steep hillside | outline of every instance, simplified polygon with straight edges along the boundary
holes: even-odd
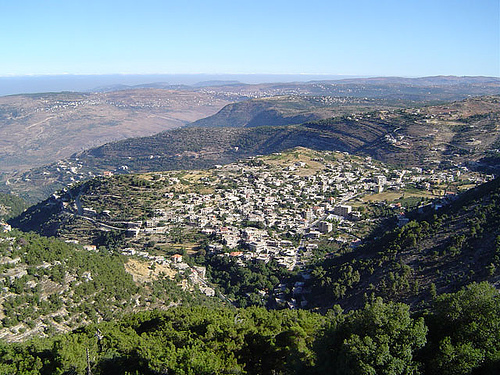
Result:
[[[105,248],[85,247],[71,243],[14,230],[7,233],[0,233],[0,317],[2,324],[0,328],[0,338],[9,341],[20,341],[32,337],[51,336],[58,332],[65,332],[85,324],[113,319],[135,311],[150,309],[165,309],[172,306],[195,301],[199,303],[209,302],[200,292],[185,281],[183,288],[174,278],[176,271],[168,266],[158,264],[153,260],[129,259],[112,252]]]
[[[0,193],[0,221],[5,221],[10,218],[20,215],[24,210],[24,209],[28,208],[28,204],[22,199],[12,194],[8,194]]]
[[[336,133],[335,126],[344,124],[340,123],[324,129],[306,126],[240,128],[183,128],[161,133],[151,137],[126,140],[122,142],[112,143],[75,155],[66,161],[22,173],[10,175],[2,187],[3,191],[12,191],[33,203],[45,198],[53,192],[72,182],[82,181],[107,171],[117,173],[144,172],[183,169],[196,169],[212,167],[216,165],[229,163],[247,157],[275,152],[299,146],[322,150],[354,151],[368,142],[373,142],[387,133],[383,125],[379,126],[364,125],[354,128],[345,127],[343,134]],[[366,131],[360,135],[360,129]],[[389,129],[395,128],[389,124]]]
[[[469,99],[444,105],[388,111],[383,110],[304,123],[296,126],[235,129],[185,129],[162,133],[152,137],[111,144],[77,155],[96,167],[100,164],[107,169],[114,169],[121,165],[127,165],[132,171],[171,169],[172,162],[182,168],[189,168],[197,164],[224,163],[228,160],[258,154],[266,154],[298,146],[322,150],[335,150],[367,154],[383,161],[405,165],[423,165],[477,160],[489,152],[498,149],[500,126],[500,98],[495,96]],[[236,113],[235,124],[242,123]],[[234,121],[230,116],[227,121]]]
[[[310,96],[275,96],[275,97],[256,99],[230,104],[225,107],[216,114],[187,125],[194,127],[246,127],[291,125],[343,115],[355,113],[361,113],[377,109],[389,109],[395,106],[401,106],[401,103],[386,100],[349,97],[338,97],[324,96],[320,97]]]
[[[331,259],[318,264],[313,268],[313,290],[317,293],[316,303],[329,306],[339,302],[344,308],[353,308],[362,306],[367,296],[374,295],[395,301],[402,301],[411,305],[415,308],[422,308],[437,294],[454,292],[468,283],[487,280],[498,287],[500,286],[500,177],[493,181],[466,192],[452,200],[450,204],[436,210],[432,206],[422,207],[422,212],[413,212],[414,220],[402,227],[379,235],[356,250],[331,254]]]
[[[346,313],[338,308],[332,309],[326,316],[303,311],[269,311],[254,308],[242,309],[192,307],[132,315],[123,319],[89,325],[67,334],[19,344],[5,344],[0,347],[0,370],[6,374],[24,374],[41,375],[58,373],[87,374],[242,374],[256,375],[269,374],[297,375],[402,374],[455,375],[476,374],[493,375],[498,373],[500,348],[500,294],[487,283],[473,284],[458,293],[438,297],[425,317],[411,315],[407,305],[373,300],[362,309]]]

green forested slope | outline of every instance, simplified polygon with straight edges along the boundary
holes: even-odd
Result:
[[[422,316],[411,315],[407,305],[393,302],[384,303],[381,299],[372,300],[361,309],[347,313],[336,307],[324,315],[301,311],[267,311],[261,308],[233,309],[224,308],[210,309],[204,307],[176,308],[163,312],[151,312],[130,316],[121,320],[89,325],[62,336],[19,344],[5,344],[0,347],[0,374],[85,374],[89,370],[94,374],[342,374],[496,374],[500,367],[500,294],[487,283],[474,284],[455,294],[448,294],[437,297],[428,312]]]
[[[87,323],[113,319],[124,314],[149,308],[166,308],[171,304],[188,303],[192,301],[201,302],[196,291],[183,291],[174,280],[167,277],[156,279],[152,278],[148,284],[141,284],[134,282],[132,275],[126,272],[124,265],[126,258],[111,254],[107,249],[101,248],[97,252],[86,250],[79,246],[52,238],[43,237],[32,233],[24,233],[14,230],[0,235],[0,315],[1,321],[0,336],[8,340],[23,340],[31,336],[51,335],[59,331],[65,331]]]
[[[0,193],[0,221],[4,221],[12,217],[20,215],[28,206],[26,202],[22,199],[12,194],[8,194]]]
[[[437,293],[452,292],[469,283],[487,280],[496,285],[500,284],[500,179],[499,178],[464,193],[448,205],[436,210],[431,206],[425,207],[423,213],[414,212],[414,220],[405,226],[386,233],[379,234],[379,238],[369,240],[361,247],[351,252],[333,254],[332,258],[317,264],[312,271],[313,279],[312,283],[319,304],[330,303],[341,303],[344,307],[361,306],[365,297],[372,294],[393,300],[402,301],[410,304],[415,308],[421,308]]]

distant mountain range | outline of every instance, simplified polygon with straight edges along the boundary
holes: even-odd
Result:
[[[327,75],[316,75],[244,74],[239,75],[231,74],[119,74],[97,75],[76,75],[67,74],[63,75],[4,76],[0,78],[0,96],[29,93],[71,91],[76,92],[94,92],[97,88],[114,87],[131,88],[138,85],[145,85],[161,83],[174,86],[178,85],[188,86],[200,84],[204,85],[208,82],[214,82],[218,84],[225,81],[230,82],[238,81],[248,84],[255,84],[267,82],[305,82],[313,80],[337,80],[347,78],[351,78],[355,76]]]
[[[194,87],[230,85],[241,83],[252,85],[266,83],[294,83],[331,82],[349,84],[392,84],[425,85],[429,86],[436,85],[469,85],[498,83],[499,77],[472,77],[440,76],[416,78],[388,77],[365,77],[338,75],[290,74],[286,75],[274,74],[192,74],[143,74],[79,75],[68,75],[22,76],[0,77],[0,96],[28,93],[72,91],[77,92],[90,92],[99,91],[105,88],[112,90],[146,87],[161,87],[190,86]]]
[[[275,87],[290,88],[308,86],[313,87],[318,84],[326,85],[321,89],[334,90],[333,86],[363,85],[370,86],[377,86],[382,94],[387,95],[388,91],[398,86],[405,87],[429,87],[434,88],[443,86],[454,87],[458,91],[465,86],[470,88],[481,85],[484,90],[488,86],[493,88],[498,86],[500,82],[500,77],[465,76],[461,77],[455,76],[438,76],[411,78],[399,77],[340,78],[336,79],[328,79],[330,77],[316,76],[309,80],[303,79],[306,77],[298,76],[283,76],[281,80],[259,82],[233,79],[223,80],[218,79],[196,82],[198,83],[181,83],[163,82],[143,83],[135,85],[118,84],[96,87],[93,91],[110,91],[127,89],[146,88],[181,89],[188,89],[208,87],[218,87],[233,86],[234,88],[243,89],[246,85],[251,89],[257,87]],[[386,86],[386,90],[380,90],[383,86]],[[368,88],[363,88],[368,92]],[[317,91],[318,87],[313,88]]]
[[[294,122],[297,117],[290,115],[311,98],[298,100],[286,98],[283,102],[279,99],[254,100],[231,105],[223,109],[216,115],[202,121],[207,127],[185,127],[164,132],[148,137],[132,138],[76,153],[64,162],[52,164],[25,172],[8,175],[3,180],[8,184],[1,187],[4,192],[12,191],[33,202],[42,199],[57,189],[69,183],[83,180],[106,171],[122,173],[159,171],[163,170],[207,168],[255,155],[272,153],[299,146],[320,150],[333,150],[368,155],[385,162],[405,166],[423,166],[434,167],[465,163],[471,167],[477,167],[483,161],[487,161],[490,168],[498,169],[498,151],[500,147],[500,96],[488,96],[439,105],[405,109],[366,111],[366,107],[354,115],[344,115],[317,121],[311,121],[296,125],[283,126],[287,121]],[[308,111],[308,116],[315,116],[325,109],[320,106]],[[254,126],[277,123],[281,126]]]
[[[500,79],[492,77],[439,77],[409,78],[389,77],[282,83],[246,84],[233,80],[214,80],[195,83],[191,86],[174,83],[142,83],[134,85],[116,84],[100,87],[97,91],[81,93],[71,92],[21,95],[0,97],[0,172],[21,171],[60,160],[74,153],[112,141],[133,137],[151,135],[164,130],[182,126],[214,114],[226,105],[253,99],[268,99],[237,106],[228,106],[215,117],[197,122],[193,126],[237,126],[288,125],[370,110],[409,107],[462,99],[472,96],[500,94]],[[83,81],[86,77],[72,77]]]
[[[398,84],[420,86],[440,86],[471,85],[497,85],[500,81],[500,77],[472,76],[451,76],[442,75],[438,76],[434,76],[410,78],[400,77],[379,77],[357,78],[348,78],[340,80],[340,82],[345,83],[376,84]]]

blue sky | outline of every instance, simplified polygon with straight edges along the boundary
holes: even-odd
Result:
[[[114,73],[137,74],[192,74],[196,73],[219,74],[326,74],[379,76],[477,75],[500,76],[500,45],[499,0],[378,0],[308,1],[256,0],[250,1],[230,0],[177,1],[161,0],[98,0],[0,0],[0,76],[39,74],[110,74]]]

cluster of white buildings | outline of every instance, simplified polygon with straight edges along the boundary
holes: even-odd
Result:
[[[294,161],[280,165],[264,162],[260,164],[260,159],[251,160],[218,167],[199,180],[197,184],[209,189],[211,193],[196,193],[189,189],[176,189],[181,183],[173,172],[164,172],[156,180],[162,181],[172,189],[164,195],[164,199],[156,203],[153,217],[144,222],[137,233],[166,233],[174,226],[187,226],[198,230],[210,236],[211,240],[207,251],[225,254],[239,259],[267,262],[273,258],[285,267],[292,269],[297,265],[298,255],[324,236],[328,236],[335,226],[345,221],[362,220],[362,215],[347,203],[363,195],[381,192],[385,189],[401,189],[422,171],[402,171],[390,170],[371,160],[338,153],[324,153],[325,157],[312,160],[316,170],[311,171],[310,162]]]
[[[422,189],[429,189],[438,183],[455,181],[467,169],[444,171],[424,170],[417,168],[406,170],[390,169],[371,159],[352,156],[346,153],[324,152],[295,160],[289,155],[302,153],[301,149],[289,153],[273,155],[269,158],[256,158],[215,168],[199,174],[195,181],[183,180],[183,172],[164,172],[152,175],[155,183],[164,186],[163,198],[155,202],[151,217],[144,221],[130,221],[127,230],[134,237],[145,235],[168,235],[173,228],[187,228],[206,234],[209,239],[206,251],[234,258],[243,265],[245,261],[268,262],[273,259],[285,268],[292,269],[303,264],[304,258],[322,239],[335,240],[339,243],[350,243],[353,247],[359,245],[359,239],[351,228],[354,222],[366,219],[357,209],[353,208],[363,196],[382,192],[386,190],[400,190],[408,185]],[[398,218],[398,224],[403,225],[408,222],[404,215]],[[344,232],[336,238],[332,232],[336,227]]]

